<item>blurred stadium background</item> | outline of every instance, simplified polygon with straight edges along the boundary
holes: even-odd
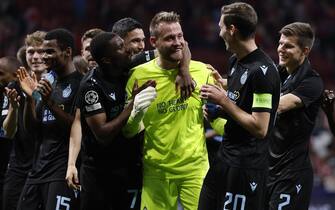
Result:
[[[168,11],[176,11],[181,15],[185,39],[189,42],[193,59],[200,60],[211,64],[222,73],[226,72],[226,65],[227,59],[230,55],[225,51],[224,43],[218,36],[219,29],[218,24],[221,6],[234,1],[212,0],[171,0],[165,1],[143,0],[8,0],[0,0],[0,57],[7,55],[16,55],[16,51],[22,46],[25,35],[36,30],[47,30],[59,27],[67,28],[75,34],[76,42],[76,54],[80,53],[80,37],[88,29],[97,27],[110,31],[114,22],[123,17],[133,17],[142,23],[146,34],[148,37],[148,24],[155,13],[163,10]],[[247,2],[254,6],[259,16],[259,25],[257,33],[257,43],[277,62],[276,50],[279,37],[278,32],[282,26],[291,22],[298,21],[309,22],[316,30],[316,40],[310,58],[312,65],[321,75],[325,83],[325,88],[334,89],[335,85],[335,0],[274,0],[260,1],[252,0]],[[318,122],[311,139],[311,152],[315,173],[314,181],[315,185],[310,210],[326,210],[335,209],[335,147],[334,138],[329,131],[327,122],[321,111]],[[146,48],[150,48],[148,42]]]

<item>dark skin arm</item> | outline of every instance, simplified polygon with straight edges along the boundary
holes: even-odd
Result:
[[[190,97],[192,93],[195,89],[193,81],[189,71],[189,66],[191,58],[191,53],[187,43],[185,40],[185,44],[183,50],[183,57],[179,65],[179,71],[175,81],[176,90],[177,92],[179,88],[180,90],[181,96],[182,98],[186,98]]]
[[[97,139],[98,142],[103,145],[107,145],[114,141],[115,137],[121,132],[122,128],[126,123],[130,115],[133,108],[133,100],[131,100],[131,101],[117,117],[108,122],[107,123],[107,118],[106,113],[100,113],[86,118],[86,121],[88,125]],[[133,89],[133,93],[132,95],[133,97],[142,90],[149,86],[155,86],[155,81],[151,80],[149,80],[143,85],[139,88],[137,86],[137,82],[135,82]]]
[[[56,104],[55,103],[50,97],[53,89],[52,88],[51,84],[47,80],[42,78],[39,83],[38,86],[39,90],[40,88],[40,94],[41,92],[43,102],[48,106],[50,110],[53,114],[59,123],[65,126],[66,127],[70,128],[72,125],[74,118],[75,117],[68,113],[67,113]]]
[[[321,106],[327,117],[328,123],[329,123],[329,127],[334,136],[335,134],[335,130],[334,113],[334,102],[335,98],[334,91],[332,90],[325,90],[323,95],[322,102]]]

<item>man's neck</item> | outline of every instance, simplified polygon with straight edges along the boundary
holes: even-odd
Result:
[[[290,74],[290,75],[297,71],[297,70],[303,63],[305,59],[305,58],[301,60],[300,59],[299,63],[296,64],[298,65],[290,66],[286,66],[286,71],[287,69],[288,74]]]
[[[56,70],[55,70],[58,77],[61,78],[66,76],[76,71],[75,67],[72,61],[69,61],[62,69]]]
[[[254,39],[250,39],[245,41],[240,41],[238,44],[236,49],[235,52],[236,55],[238,60],[240,60],[258,48],[256,44]]]
[[[160,56],[159,56],[157,60],[157,64],[160,68],[168,70],[169,69],[174,69],[178,67],[179,66],[179,62],[176,61],[174,62],[169,61],[165,59]]]

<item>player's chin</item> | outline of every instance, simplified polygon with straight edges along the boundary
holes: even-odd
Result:
[[[181,50],[179,51],[177,51],[171,54],[170,56],[171,60],[176,61],[180,61],[182,59],[183,55]]]

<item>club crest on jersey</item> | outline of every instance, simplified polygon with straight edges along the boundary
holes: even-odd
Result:
[[[97,92],[93,90],[91,90],[86,93],[84,99],[85,97],[85,102],[88,104],[94,104],[98,101],[99,97]]]
[[[71,84],[70,84],[63,90],[62,94],[63,98],[65,98],[69,97],[72,91],[71,86]]]
[[[244,85],[247,79],[248,75],[248,71],[246,70],[243,74],[240,79],[240,83],[243,85]]]

